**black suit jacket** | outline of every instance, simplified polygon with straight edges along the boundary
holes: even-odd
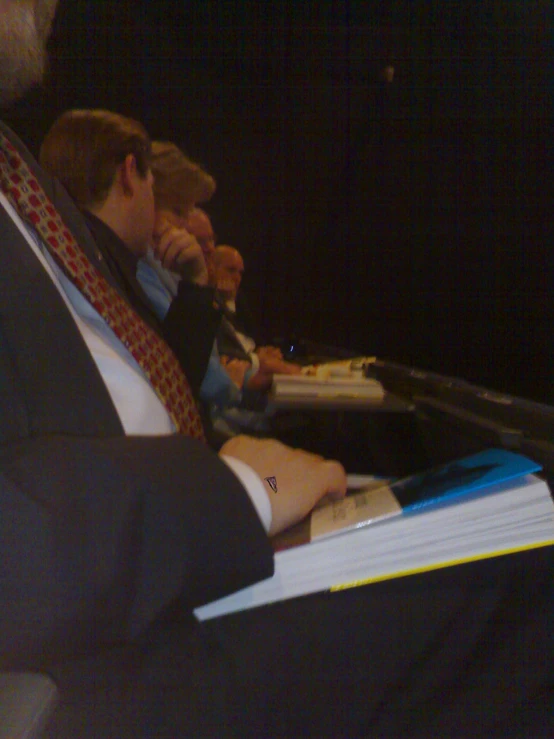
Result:
[[[115,408],[87,348],[57,289],[9,216],[0,207],[0,419],[0,564],[2,589],[0,613],[0,667],[37,666],[90,651],[136,636],[178,596],[185,596],[193,606],[272,574],[272,556],[267,537],[247,496],[237,479],[210,449],[195,440],[179,436],[156,438],[125,437]],[[82,217],[61,187],[44,173],[12,133],[6,132],[30,165],[63,218],[91,260],[105,271]]]
[[[153,311],[148,297],[136,278],[137,263],[138,259],[130,253],[125,245],[112,229],[92,214],[84,212],[84,217],[96,243],[102,252],[106,264],[114,280],[122,292],[141,317],[163,336],[181,363],[195,397],[199,398],[200,387],[205,375],[217,330],[221,319],[221,313],[215,303],[212,289],[197,286],[184,280],[180,283],[178,294],[172,302],[164,320],[160,322]]]
[[[221,321],[218,328],[216,337],[219,354],[242,360],[250,361],[250,355],[245,350],[240,340],[237,335],[237,331],[249,336],[249,333],[237,318],[237,315],[228,309],[222,297],[215,291],[215,299],[221,314]]]

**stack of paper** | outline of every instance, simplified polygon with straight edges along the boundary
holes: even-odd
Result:
[[[314,365],[305,366],[302,370],[302,374],[310,376],[314,376],[320,379],[328,379],[332,377],[354,377],[358,378],[363,377],[365,368],[376,361],[376,357],[358,357],[353,359],[340,360]]]
[[[315,375],[274,375],[272,390],[274,397],[313,397],[336,398],[365,398],[382,399],[384,395],[383,387],[377,380],[366,378],[362,376],[333,376],[323,377]]]

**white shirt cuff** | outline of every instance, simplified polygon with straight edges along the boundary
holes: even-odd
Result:
[[[234,457],[226,455],[220,455],[220,457],[227,465],[239,480],[248,494],[264,528],[268,533],[271,525],[272,517],[271,504],[261,479],[250,466]]]
[[[257,373],[260,367],[260,360],[256,352],[251,352],[249,356],[250,356],[250,360],[252,365],[253,374]]]

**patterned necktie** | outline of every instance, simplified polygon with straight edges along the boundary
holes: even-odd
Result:
[[[95,309],[122,342],[146,374],[153,388],[169,414],[178,432],[186,435],[205,440],[201,419],[187,379],[178,361],[165,341],[140,318],[90,261],[64,223],[40,184],[18,152],[0,130],[0,183],[5,193],[21,217],[39,234],[49,251],[63,271]]]

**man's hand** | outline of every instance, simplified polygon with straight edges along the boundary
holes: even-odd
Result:
[[[267,358],[268,359],[278,359],[283,360],[283,355],[281,351],[278,347],[267,345],[268,346],[257,347],[256,352],[261,359]]]
[[[200,285],[208,285],[208,272],[202,250],[195,237],[183,228],[177,228],[164,217],[158,217],[155,225],[153,241],[154,252],[165,268],[176,272],[186,279]]]
[[[230,376],[232,380],[239,389],[242,388],[246,372],[251,368],[251,363],[246,360],[234,359],[222,354],[220,358],[221,363]]]
[[[283,374],[292,375],[301,374],[302,369],[300,365],[297,365],[278,358],[265,355],[260,356],[258,352],[257,352],[260,359],[260,372],[267,374]]]
[[[252,364],[246,360],[233,359],[226,355],[220,355],[220,361],[231,377],[231,378],[239,388],[243,387],[246,373],[251,369]],[[246,389],[262,393],[270,390],[272,384],[274,371],[268,370],[260,363],[259,370],[249,376],[246,383]]]
[[[273,381],[273,371],[266,372],[260,367],[257,372],[249,377],[246,385],[247,389],[258,392],[267,392],[271,388]]]
[[[234,457],[248,464],[261,478],[269,498],[272,510],[272,522],[269,534],[274,535],[305,517],[323,497],[327,496],[331,499],[341,499],[346,493],[346,474],[341,464],[301,450],[291,448],[277,441],[269,439],[262,440],[244,436],[236,436],[225,443],[219,453]],[[265,481],[266,477],[275,478],[276,491]]]
[[[280,349],[273,346],[256,347],[256,352],[260,361],[260,368],[264,373],[285,374],[300,374],[302,369],[301,366],[284,360]]]

